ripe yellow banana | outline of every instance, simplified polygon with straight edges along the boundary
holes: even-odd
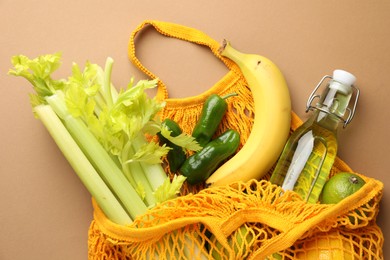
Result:
[[[229,42],[224,41],[220,51],[221,55],[230,59],[238,65],[251,90],[254,102],[255,117],[251,132],[246,142],[239,152],[219,168],[206,180],[206,184],[210,186],[225,185],[239,180],[246,181],[253,179],[260,179],[267,173],[278,159],[283,149],[288,137],[291,123],[291,101],[289,91],[283,75],[276,65],[268,59],[259,55],[242,53],[232,47]]]

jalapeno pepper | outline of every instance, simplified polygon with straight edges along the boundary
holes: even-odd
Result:
[[[167,158],[171,172],[176,172],[180,167],[186,159],[186,154],[182,147],[172,143],[159,133],[158,132],[158,136],[159,138],[161,143],[166,145],[172,149],[167,153]],[[182,130],[178,124],[173,120],[172,120],[168,118],[162,122],[162,126],[163,126],[167,127],[170,132],[171,130],[171,137],[175,137],[181,134]]]
[[[219,125],[227,109],[227,104],[225,100],[229,97],[237,95],[236,93],[232,93],[221,97],[216,94],[211,94],[206,100],[202,108],[200,118],[194,128],[192,135],[199,144],[199,145],[203,147],[210,141]]]
[[[239,145],[240,141],[240,137],[238,132],[234,130],[229,129],[219,136],[205,145],[203,149],[187,158],[180,168],[180,173],[184,176],[186,176],[189,184],[196,184],[206,180],[217,168],[223,160],[227,159],[231,155],[236,151]]]

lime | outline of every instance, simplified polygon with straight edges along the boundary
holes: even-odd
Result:
[[[324,186],[322,192],[320,199],[320,202],[326,204],[335,204],[354,193],[360,189],[365,183],[365,182],[361,177],[356,174],[349,172],[341,172],[336,174],[327,181]]]

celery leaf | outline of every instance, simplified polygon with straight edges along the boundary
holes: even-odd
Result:
[[[169,176],[167,177],[162,185],[161,185],[155,190],[154,195],[157,203],[161,203],[168,200],[176,198],[179,193],[181,188],[183,184],[186,179],[186,177],[182,175],[174,175],[174,176],[171,183]]]
[[[15,68],[9,70],[8,74],[11,75],[24,77],[26,79],[32,84],[37,96],[41,98],[33,98],[31,104],[34,106],[41,104],[45,104],[44,98],[53,95],[56,91],[64,88],[65,84],[65,80],[55,80],[50,77],[52,73],[59,68],[61,55],[59,52],[55,54],[47,55],[43,55],[38,57],[34,59],[30,59],[23,55],[18,55],[12,57],[11,61]]]
[[[161,157],[166,155],[170,149],[169,147],[165,146],[166,145],[161,146],[154,142],[148,142],[144,144],[140,147],[140,148],[134,155],[131,159],[126,162],[129,163],[136,161],[139,162],[149,163],[147,164],[153,164],[162,163],[162,161]]]
[[[161,132],[162,136],[163,136],[171,142],[178,146],[182,147],[185,149],[193,151],[198,151],[202,149],[202,148],[195,139],[195,138],[185,133],[181,133],[181,134],[175,137],[171,136],[171,131],[169,131],[167,127],[163,126],[161,128]]]

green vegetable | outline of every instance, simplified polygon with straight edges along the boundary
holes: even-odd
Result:
[[[113,60],[108,57],[104,70],[97,65],[87,62],[83,71],[75,63],[72,68],[72,75],[67,79],[56,80],[52,78],[52,73],[59,68],[61,55],[59,53],[52,55],[43,55],[31,60],[24,55],[13,56],[12,61],[14,68],[10,70],[9,74],[23,77],[31,83],[35,92],[29,96],[35,114],[42,122],[81,180],[108,218],[119,224],[130,224],[134,218],[143,213],[150,207],[164,200],[176,197],[186,177],[178,176],[171,182],[161,166],[161,157],[167,153],[170,148],[146,141],[145,134],[154,135],[161,130],[161,125],[154,117],[165,104],[148,97],[145,90],[156,87],[157,80],[142,80],[134,85],[132,80],[127,87],[118,93],[111,82],[111,75]],[[182,140],[183,146],[187,145],[186,140]]]
[[[66,112],[66,107],[59,95],[53,95],[46,98],[48,103],[63,121],[65,126],[74,139],[79,145],[84,153],[100,174],[100,175],[107,185],[119,199],[126,210],[133,219],[138,215],[141,214],[147,210],[146,206],[138,195],[133,186],[130,185],[118,166],[104,148],[88,129],[88,127],[78,118],[73,117]],[[128,200],[127,198],[132,198],[132,200]]]
[[[158,135],[161,143],[166,145],[172,149],[167,153],[167,158],[171,172],[175,172],[179,169],[182,164],[186,159],[186,154],[182,147],[176,145],[171,142],[160,133]],[[167,130],[171,132],[171,137],[176,137],[182,134],[182,130],[178,124],[174,121],[168,118],[166,118],[162,123],[162,127],[165,127]]]
[[[133,222],[127,213],[116,199],[114,195],[101,178],[93,166],[74,140],[53,110],[49,105],[38,105],[34,107],[34,111],[40,119],[51,135],[59,148],[75,171],[78,175],[80,179],[87,189],[99,204],[102,210],[106,214],[108,218],[117,223],[125,225]]]
[[[218,96],[220,95],[214,94],[210,95],[206,100],[202,108],[200,118],[195,126],[193,130],[192,135],[199,144],[203,147],[211,140],[217,129],[227,109],[227,104],[225,100],[230,97],[238,94],[232,93],[222,97]]]
[[[251,248],[255,240],[255,235],[253,231],[245,223],[232,233],[227,239],[228,244],[234,251],[234,255],[233,259],[239,258],[240,259],[246,259],[251,252]],[[225,248],[223,246],[219,241],[217,241],[215,236],[211,236],[210,240],[212,241],[215,247],[210,248],[210,252],[213,258],[213,259],[217,260],[227,258],[225,257],[229,255],[229,251]],[[229,258],[232,259],[232,257]]]
[[[203,149],[187,158],[187,159],[183,164],[180,169],[180,173],[187,178],[188,183],[192,184],[196,184],[201,182],[207,179],[215,170],[219,166],[222,161],[226,159],[236,151],[239,145],[240,141],[240,137],[238,132],[234,130],[230,129],[219,136],[207,144]]]

